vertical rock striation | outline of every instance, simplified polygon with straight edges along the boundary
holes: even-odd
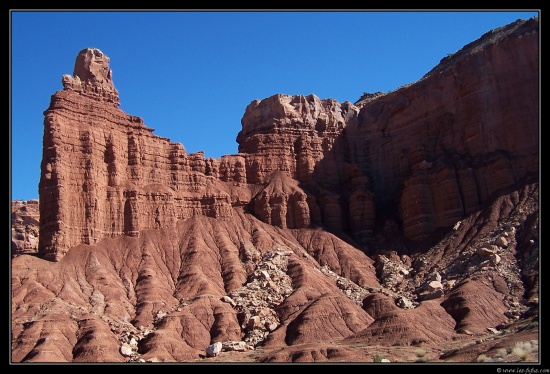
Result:
[[[357,103],[361,108],[357,120],[347,127],[351,157],[371,179],[376,205],[381,210],[399,202],[400,217],[406,237],[418,241],[427,237],[435,228],[448,227],[465,215],[471,213],[495,193],[527,176],[538,174],[539,116],[539,46],[538,19],[517,22],[489,32],[445,59],[421,80],[363,104]]]
[[[229,219],[235,206],[245,206],[262,221],[281,228],[299,228],[321,226],[337,234],[346,234],[365,250],[374,237],[377,225],[381,228],[388,219],[398,223],[406,239],[413,243],[422,241],[437,229],[447,229],[503,189],[525,178],[537,178],[539,134],[538,19],[516,22],[488,33],[447,58],[418,82],[386,94],[376,94],[355,104],[310,96],[275,95],[263,100],[255,100],[246,108],[237,140],[240,153],[207,160],[202,152],[188,154],[182,145],[156,135],[142,120],[119,109],[119,97],[113,83],[108,57],[97,49],[86,48],[77,55],[73,76],[63,75],[63,89],[52,96],[49,108],[45,111],[43,150],[40,185],[40,253],[48,259],[59,260],[69,248],[82,243],[91,245],[104,238],[124,235],[137,236],[142,229],[173,228],[177,221],[199,215]]]
[[[137,236],[142,229],[174,227],[176,221],[200,214],[212,217],[231,217],[231,197],[215,185],[211,163],[207,163],[202,153],[187,154],[182,145],[153,134],[153,129],[146,126],[141,118],[129,115],[118,108],[119,98],[112,81],[112,72],[108,69],[109,58],[97,49],[88,48],[81,51],[76,59],[74,77],[63,75],[64,89],[53,94],[49,108],[45,112],[43,150],[39,190],[43,200],[40,204],[40,251],[47,259],[58,260],[73,246],[80,244],[92,244],[103,238],[124,235]],[[242,181],[242,162],[237,155],[234,161],[229,157],[215,163],[221,180]]]

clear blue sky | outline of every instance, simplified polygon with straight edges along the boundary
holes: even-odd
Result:
[[[490,30],[518,20],[540,15],[535,8],[518,11],[340,11],[215,12],[179,11],[164,12],[106,11],[10,11],[11,109],[11,199],[38,199],[43,130],[43,112],[48,108],[51,95],[62,89],[61,76],[72,73],[76,56],[81,49],[89,47],[98,48],[110,58],[114,84],[119,93],[122,111],[143,118],[146,125],[155,129],[154,133],[182,144],[189,153],[201,151],[209,158],[238,152],[236,137],[241,128],[241,119],[247,105],[253,100],[266,98],[276,94],[305,95],[314,94],[322,99],[333,98],[340,102],[356,102],[364,92],[390,91],[419,79],[449,53],[453,53]]]

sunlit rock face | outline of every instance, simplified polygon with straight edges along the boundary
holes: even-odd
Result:
[[[157,135],[138,118],[118,109],[118,93],[114,86],[108,57],[98,49],[86,48],[76,58],[73,76],[63,76],[64,89],[54,94],[45,116],[44,148],[40,186],[41,218],[40,250],[49,259],[59,259],[70,247],[81,243],[92,244],[103,238],[139,234],[140,230],[173,227],[177,220],[199,215],[230,219],[233,205],[246,206],[262,221],[283,228],[325,227],[332,232],[349,234],[366,250],[374,235],[376,222],[392,219],[400,223],[405,239],[419,242],[439,228],[448,228],[496,193],[538,170],[538,27],[535,19],[490,32],[443,61],[420,81],[384,95],[377,95],[354,104],[310,96],[275,95],[263,100],[255,100],[246,108],[238,136],[239,154],[205,160],[203,153],[188,154],[182,145]]]

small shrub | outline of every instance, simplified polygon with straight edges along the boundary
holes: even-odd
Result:
[[[511,353],[519,357],[521,360],[526,361],[530,359],[531,357],[532,352],[536,351],[538,348],[538,340],[535,347],[530,341],[525,341],[527,342],[517,342],[512,349]]]
[[[497,352],[494,357],[503,358],[507,356],[508,354],[508,352],[506,348],[500,348]]]
[[[375,355],[373,362],[382,362],[383,358],[381,355],[377,354],[378,355]]]
[[[478,356],[476,360],[478,363],[489,362],[494,362],[494,360],[490,357],[484,354],[482,354]]]

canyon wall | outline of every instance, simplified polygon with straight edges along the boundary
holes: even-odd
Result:
[[[364,104],[359,113],[359,119],[347,127],[351,158],[371,180],[376,203],[381,211],[397,202],[405,236],[413,240],[421,240],[436,228],[451,226],[465,215],[474,211],[493,194],[529,175],[537,175],[539,168],[539,48],[538,21],[532,19],[526,22],[520,21],[499,29],[492,30],[444,60],[420,81]]]
[[[352,104],[320,99],[314,95],[304,96],[277,95],[253,102],[246,108],[238,137],[238,154],[205,159],[203,152],[187,153],[182,145],[157,135],[138,117],[120,111],[118,91],[114,87],[108,57],[97,49],[84,49],[77,55],[73,76],[63,75],[63,89],[52,95],[50,107],[45,111],[43,149],[40,184],[40,222],[39,251],[44,258],[57,261],[71,248],[79,244],[93,244],[107,237],[136,236],[144,229],[174,228],[177,221],[200,215],[222,219],[232,219],[234,207],[243,207],[262,221],[281,228],[300,228],[321,226],[337,234],[346,234],[366,251],[378,227],[387,221],[396,222],[406,238],[413,242],[421,241],[439,228],[449,228],[500,190],[525,178],[538,178],[539,110],[539,58],[538,19],[517,22],[491,32],[444,60],[420,81],[394,91]]]

